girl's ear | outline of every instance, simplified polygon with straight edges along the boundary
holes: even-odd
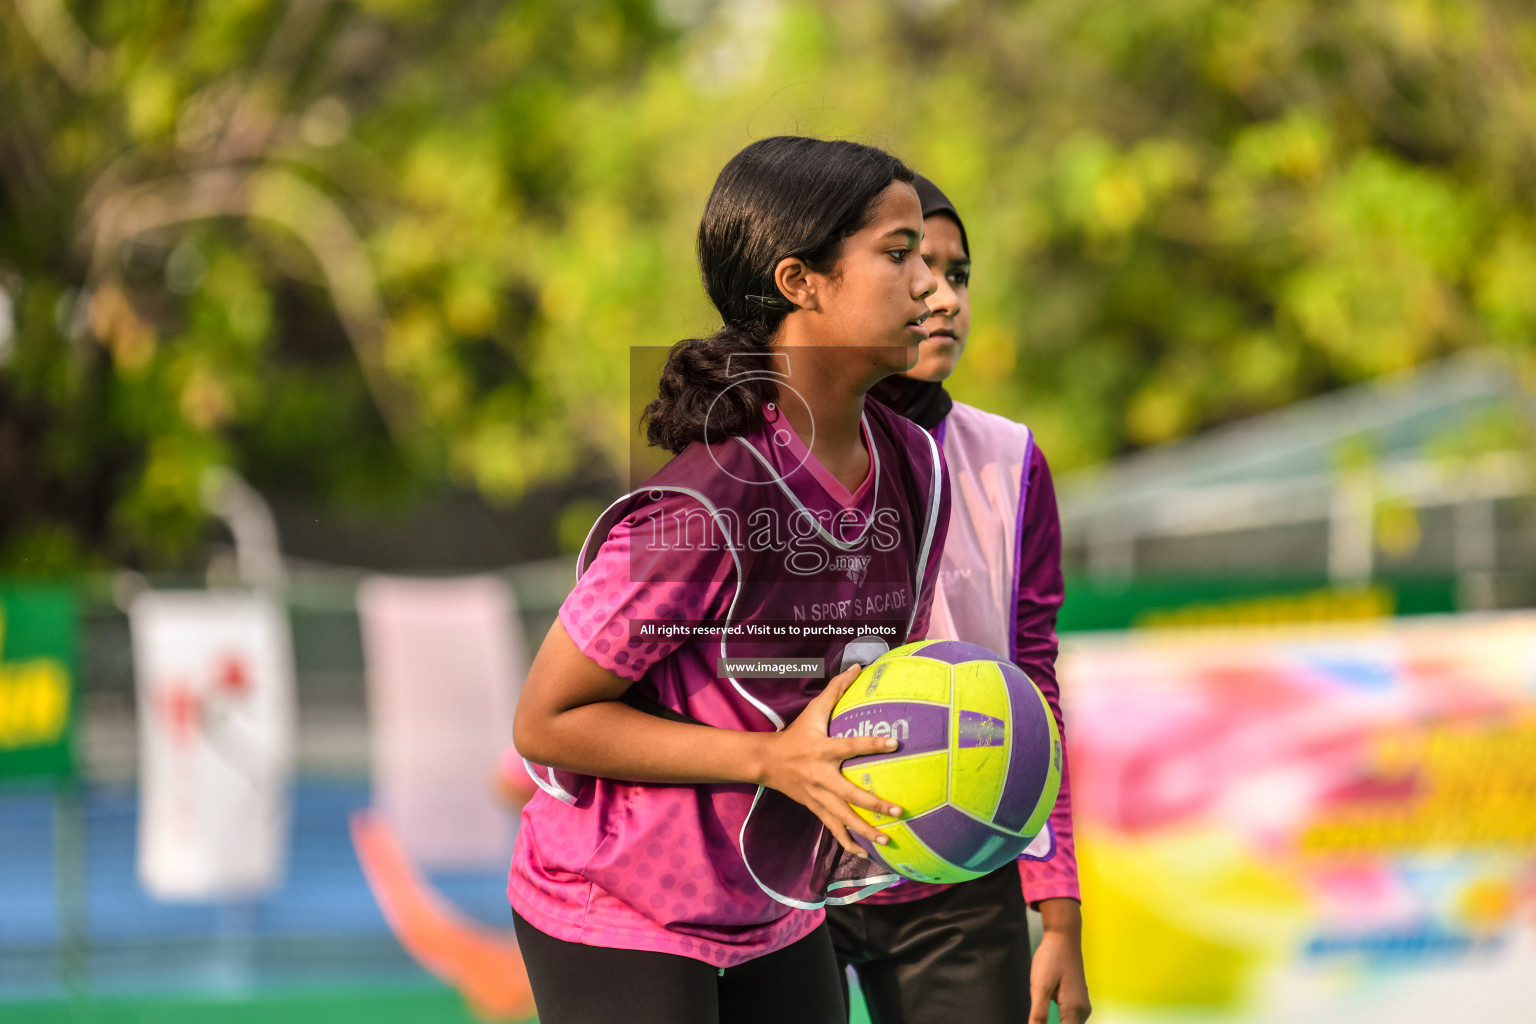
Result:
[[[811,310],[819,310],[820,286],[823,282],[822,275],[816,274],[798,257],[786,257],[779,262],[774,271],[774,280],[779,292],[797,308]]]

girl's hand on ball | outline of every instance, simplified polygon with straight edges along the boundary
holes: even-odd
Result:
[[[824,691],[811,701],[796,719],[781,732],[766,735],[771,749],[763,764],[762,784],[784,793],[813,811],[847,852],[860,858],[869,856],[848,833],[852,832],[883,846],[889,839],[852,810],[854,806],[882,815],[899,818],[902,809],[852,784],[840,772],[842,762],[852,757],[889,752],[898,746],[894,738],[864,737],[829,738],[828,723],[836,703],[863,668],[856,664],[830,680]]]

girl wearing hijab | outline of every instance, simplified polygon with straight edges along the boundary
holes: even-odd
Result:
[[[915,180],[924,218],[923,259],[940,281],[930,298],[929,336],[913,369],[877,384],[870,396],[897,409],[934,435],[944,450],[954,504],[928,637],[971,641],[1008,656],[1040,687],[1065,735],[1054,664],[1057,652],[1056,619],[1063,597],[1059,521],[1049,467],[1027,426],[952,400],[942,386],[963,353],[970,326],[968,238],[956,208],[933,183],[920,176]],[[1069,777],[1064,763],[1060,793],[1047,827],[1018,861],[979,879],[947,886],[907,882],[874,894],[856,906],[829,908],[828,921],[840,962],[855,969],[874,1024],[1046,1024],[1050,1001],[1057,1002],[1063,1024],[1080,1024],[1091,1013],[1081,954],[1080,898],[1073,841]],[[1038,908],[1044,925],[1043,940],[1031,960],[1025,905]]]
[[[749,145],[721,171],[702,218],[697,245],[705,286],[724,323],[714,335],[676,344],[646,415],[649,440],[676,457],[600,516],[580,556],[578,580],[531,667],[517,710],[514,740],[540,789],[523,811],[507,892],[542,1024],[844,1023],[844,995],[821,907],[855,898],[897,880],[865,854],[849,833],[881,838],[849,805],[895,815],[901,809],[848,783],[837,769],[849,757],[895,749],[893,738],[829,738],[829,712],[864,660],[925,633],[948,513],[948,492],[938,443],[914,423],[863,396],[875,382],[916,362],[936,281],[919,254],[923,218],[910,170],[886,152],[857,144],[779,136]]]

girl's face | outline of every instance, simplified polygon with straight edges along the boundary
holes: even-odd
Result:
[[[806,340],[818,346],[856,347],[869,352],[875,380],[891,371],[906,371],[917,358],[920,345],[927,339],[928,297],[939,284],[921,257],[923,222],[919,201],[912,185],[895,181],[877,197],[868,225],[844,240],[838,263],[829,275],[807,273],[806,280],[816,291],[813,333]]]
[[[921,344],[917,363],[905,375],[911,378],[924,381],[943,381],[951,375],[966,343],[971,317],[968,299],[968,283],[971,265],[957,223],[947,215],[940,214],[925,219],[921,258],[937,279],[937,289],[926,299],[931,315],[926,325],[930,337]]]

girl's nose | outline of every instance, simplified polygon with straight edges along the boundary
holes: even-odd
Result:
[[[919,290],[914,293],[916,297],[925,299],[934,294],[938,289],[939,283],[938,279],[924,261],[916,260],[915,262],[919,269],[915,284]]]
[[[937,314],[952,315],[958,307],[958,295],[954,288],[946,281],[939,280],[934,291],[927,298],[927,303],[931,311]]]

